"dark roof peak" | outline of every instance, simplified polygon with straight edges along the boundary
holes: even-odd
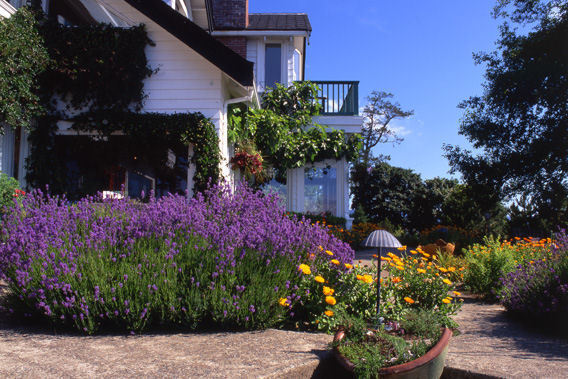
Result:
[[[307,13],[249,13],[249,22],[247,30],[269,30],[292,31],[302,31],[311,32],[312,30]]]

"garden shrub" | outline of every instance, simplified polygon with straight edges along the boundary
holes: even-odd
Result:
[[[14,205],[14,199],[19,198],[24,193],[20,189],[19,183],[16,179],[9,176],[4,173],[0,172],[0,219],[5,211],[5,207],[10,207]]]
[[[121,200],[86,198],[72,205],[63,198],[49,196],[36,192],[23,198],[21,207],[12,207],[1,224],[0,275],[7,282],[15,299],[27,312],[47,317],[55,324],[71,325],[89,334],[110,327],[140,332],[158,324],[168,327],[194,328],[204,326],[254,329],[282,325],[292,315],[286,305],[301,304],[304,294],[298,291],[303,273],[297,269],[313,255],[329,266],[328,278],[339,277],[351,262],[354,254],[349,246],[331,236],[319,226],[290,220],[274,196],[256,193],[246,186],[239,186],[233,194],[226,186],[216,186],[190,200],[174,194],[142,205],[127,199]],[[333,250],[333,258],[325,250]]]
[[[502,288],[501,278],[513,271],[520,265],[524,267],[528,264],[532,264],[536,260],[548,257],[551,252],[550,248],[552,243],[551,239],[537,239],[516,237],[509,241],[502,241],[498,238],[490,237],[484,237],[484,244],[475,244],[465,253],[465,257],[467,264],[467,268],[464,272],[464,283],[468,289],[477,294],[483,295],[488,300],[496,300],[496,296]]]
[[[518,265],[515,270],[505,275],[501,280],[501,288],[498,297],[502,305],[512,314],[542,326],[549,323],[558,327],[565,323],[565,318],[568,313],[568,238],[564,231],[560,231],[556,237],[556,245],[552,250],[550,256]],[[568,330],[564,325],[564,332]]]

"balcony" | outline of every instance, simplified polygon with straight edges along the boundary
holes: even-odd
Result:
[[[359,112],[358,95],[358,87],[359,81],[311,81],[318,86],[318,93],[317,98],[322,106],[320,114],[324,116],[357,116]]]

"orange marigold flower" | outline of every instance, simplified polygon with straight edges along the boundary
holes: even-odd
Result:
[[[325,253],[330,256],[333,256],[333,253],[331,251],[327,250],[326,249]]]
[[[399,277],[393,277],[392,280],[393,283],[398,283],[402,281],[403,280]]]
[[[280,297],[279,302],[280,305],[285,307],[290,305],[290,303],[288,299],[285,298],[281,298]]]
[[[396,268],[399,270],[404,271],[404,266],[397,265]]]
[[[324,313],[326,316],[331,317],[335,314],[334,313],[332,310],[326,310]]]
[[[452,291],[455,296],[461,296],[461,293],[457,291]]]
[[[325,281],[325,280],[321,275],[320,277],[319,275],[315,277],[314,280],[319,283],[324,283]]]
[[[327,296],[330,296],[334,294],[334,290],[332,288],[325,286],[323,288],[323,294]]]
[[[425,272],[426,274],[426,270],[419,268],[418,267],[417,272],[424,274]]]
[[[404,297],[404,301],[410,304],[414,304],[415,302],[412,298],[408,297]]]
[[[311,269],[308,265],[304,264],[300,264],[298,268],[298,270],[303,272],[306,275],[310,275],[311,273]]]
[[[344,266],[348,269],[352,269],[353,267],[353,265],[348,263],[345,263]]]
[[[410,253],[414,255],[418,253],[417,252],[416,250],[410,250]]]
[[[326,296],[325,300],[327,304],[331,305],[335,305],[336,303],[336,299],[334,297],[330,296]]]
[[[446,304],[447,304],[451,303],[451,299],[449,298],[445,298],[441,301]]]
[[[333,259],[332,261],[331,259],[331,263],[335,265],[339,265],[340,263],[337,259]]]
[[[452,283],[449,279],[445,278],[444,277],[443,282],[448,285],[452,285]]]
[[[373,279],[371,275],[365,274],[367,275],[363,275],[363,281],[366,283],[371,284],[373,281]]]

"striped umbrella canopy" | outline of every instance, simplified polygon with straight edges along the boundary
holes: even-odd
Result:
[[[402,246],[401,244],[392,234],[385,230],[375,230],[363,241],[362,246],[369,247],[397,248]]]

